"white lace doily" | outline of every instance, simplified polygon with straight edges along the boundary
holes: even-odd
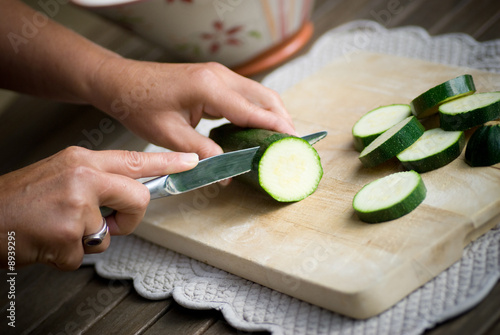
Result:
[[[326,310],[283,294],[202,263],[134,236],[114,237],[108,250],[102,254],[85,256],[84,264],[94,264],[98,274],[107,278],[133,280],[135,288],[140,295],[150,299],[163,299],[171,296],[182,306],[195,309],[216,309],[221,311],[228,322],[237,329],[249,331],[268,331],[275,334],[420,334],[427,328],[471,308],[487,295],[500,277],[500,224],[497,227],[466,247],[461,260],[388,310],[377,316],[366,320],[355,320]],[[355,21],[332,30],[321,37],[308,54],[281,67],[266,78],[263,83],[281,93],[290,87],[323,67],[336,58],[363,50],[415,58],[451,65],[470,67],[493,72],[500,73],[500,40],[480,43],[465,34],[451,34],[432,37],[419,27],[406,27],[388,30],[373,21]],[[208,125],[202,124],[199,130],[203,133]]]

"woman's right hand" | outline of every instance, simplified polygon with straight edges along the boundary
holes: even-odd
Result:
[[[149,153],[122,151],[92,151],[77,147],[70,147],[50,157],[28,166],[0,177],[0,244],[6,247],[8,233],[15,232],[16,266],[25,265],[38,262],[51,264],[63,270],[78,269],[85,253],[103,252],[110,244],[109,233],[101,245],[83,248],[82,236],[98,232],[102,226],[102,219],[99,208],[104,205],[116,209],[116,214],[106,218],[111,235],[122,235],[131,233],[142,219],[150,199],[148,188],[134,179],[176,173],[191,169],[197,165],[199,157],[195,154],[179,153]],[[5,268],[7,260],[7,250],[3,247],[0,253],[1,265]]]

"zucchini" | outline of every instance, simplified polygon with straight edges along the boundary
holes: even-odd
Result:
[[[500,163],[500,121],[490,121],[475,130],[469,139],[465,153],[465,160],[471,167],[485,166],[489,166]]]
[[[438,106],[450,100],[472,94],[476,91],[473,79],[471,75],[465,74],[449,80],[430,89],[411,101],[410,105],[413,113],[416,117],[421,118],[429,116],[438,112]]]
[[[445,131],[439,128],[435,128],[426,131],[418,140],[409,147],[397,155],[397,157],[404,167],[409,170],[414,170],[420,173],[430,171],[446,165],[459,157],[465,145],[465,137],[463,131]]]
[[[401,121],[380,135],[361,152],[359,156],[360,161],[367,167],[372,167],[382,163],[395,156],[415,142],[424,132],[424,128],[420,122],[414,116],[410,116]]]
[[[489,92],[487,93],[480,93],[461,98],[444,104],[439,107],[440,127],[446,130],[466,130],[493,120],[500,118],[500,92]]]
[[[368,112],[359,119],[353,126],[352,131],[355,149],[360,152],[377,137],[388,129],[412,114],[410,106],[407,104],[391,104],[393,105],[382,106],[374,109]]]
[[[260,146],[253,160],[251,172],[235,177],[235,178],[253,186],[258,189],[263,191],[279,202],[294,202],[299,201],[309,196],[316,190],[323,175],[323,171],[319,155],[315,149],[304,139],[290,135],[262,129],[241,128],[231,124],[226,124],[210,131],[210,138],[220,145],[225,152]]]
[[[352,205],[359,219],[368,223],[377,223],[396,219],[409,213],[419,206],[425,198],[427,190],[421,177],[416,171],[406,171],[392,174],[376,180],[366,185],[354,196]]]

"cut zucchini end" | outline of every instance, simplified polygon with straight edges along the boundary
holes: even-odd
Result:
[[[414,171],[406,171],[392,174],[374,181],[366,185],[357,193],[353,199],[353,207],[360,220],[369,223],[378,223],[393,220],[401,217],[409,213],[419,206],[425,199],[427,190],[420,175]]]
[[[323,171],[319,155],[315,149],[306,141],[300,138],[292,137],[287,137],[272,143],[263,154],[259,163],[259,182],[261,187],[274,199],[281,202],[294,202],[302,200],[309,196],[316,190],[323,175]]]

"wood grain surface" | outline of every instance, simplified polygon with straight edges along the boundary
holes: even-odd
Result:
[[[470,69],[450,67],[412,59],[378,54],[358,53],[342,57],[296,85],[281,95],[300,135],[327,129],[329,135],[315,145],[322,161],[324,174],[318,190],[305,200],[291,204],[280,204],[238,182],[226,188],[213,185],[178,196],[159,199],[151,203],[142,224],[136,230],[136,234],[151,241],[279,291],[342,314],[357,318],[371,317],[383,311],[460,259],[463,248],[468,242],[498,223],[500,218],[500,171],[497,167],[471,168],[460,158],[445,167],[421,175],[429,193],[424,203],[411,213],[396,220],[375,225],[363,223],[353,213],[352,200],[357,191],[368,182],[403,169],[396,159],[371,169],[362,166],[353,145],[351,128],[359,118],[373,108],[394,103],[407,103],[431,87],[462,74],[471,73],[477,82],[479,91],[500,89],[500,77]]]

